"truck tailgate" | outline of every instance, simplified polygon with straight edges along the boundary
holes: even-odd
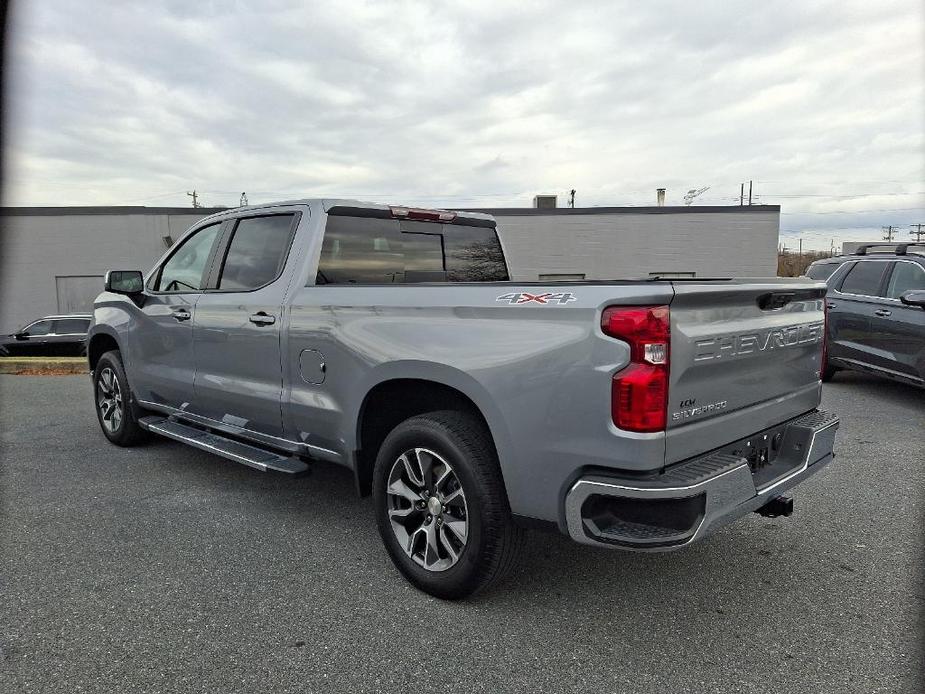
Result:
[[[670,306],[671,329],[669,398],[665,464],[672,464],[742,438],[813,409],[819,405],[821,390],[819,375],[824,334],[824,285],[811,280],[782,278],[767,282],[743,280],[674,283],[675,295]]]

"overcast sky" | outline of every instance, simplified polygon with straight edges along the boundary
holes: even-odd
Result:
[[[186,192],[196,189],[205,205],[236,205],[243,190],[251,203],[296,197],[337,196],[435,206],[529,206],[535,193],[557,193],[563,205],[569,188],[576,188],[578,206],[654,204],[656,187],[667,187],[668,204],[681,204],[686,190],[710,186],[694,204],[737,204],[740,181],[754,180],[755,201],[782,205],[782,240],[827,249],[831,239],[877,238],[883,225],[925,223],[925,8],[921,0],[750,2],[537,2],[495,0],[446,3],[398,2],[201,1],[20,0],[13,5],[6,104],[6,205],[190,205]]]

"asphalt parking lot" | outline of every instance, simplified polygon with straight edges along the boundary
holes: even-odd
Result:
[[[0,690],[5,692],[270,691],[580,692],[921,692],[923,613],[923,495],[925,484],[925,392],[860,375],[839,374],[824,394],[824,406],[842,415],[836,462],[795,491],[796,511],[791,519],[746,518],[686,551],[661,555],[628,554],[579,546],[558,535],[531,532],[524,562],[509,580],[493,592],[462,603],[444,603],[412,589],[392,568],[376,534],[369,500],[357,500],[347,471],[320,465],[305,479],[263,474],[163,439],[130,451],[109,445],[97,428],[86,376],[0,376],[2,439],[2,632],[0,638]]]

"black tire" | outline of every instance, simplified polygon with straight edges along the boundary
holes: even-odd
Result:
[[[835,373],[841,369],[833,366],[826,360],[821,376],[821,381],[825,383],[831,381]]]
[[[484,423],[475,415],[462,411],[437,411],[413,417],[401,423],[387,436],[378,452],[373,475],[373,500],[379,532],[392,561],[407,580],[421,590],[441,599],[461,599],[486,588],[503,577],[516,562],[524,531],[513,524],[494,447]],[[417,448],[428,449],[452,466],[452,472],[463,492],[467,525],[467,538],[453,565],[443,570],[431,570],[416,562],[399,541],[389,516],[390,506],[389,477],[402,454]]]
[[[98,361],[93,375],[94,405],[102,432],[110,442],[123,447],[131,447],[143,441],[146,437],[146,433],[137,423],[141,412],[131,392],[118,349],[103,354]],[[110,411],[102,403],[114,399],[121,403],[121,413],[116,423]],[[114,379],[115,386],[111,385]]]

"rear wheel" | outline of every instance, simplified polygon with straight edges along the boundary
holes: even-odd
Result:
[[[523,531],[513,525],[493,444],[483,422],[470,413],[458,411],[440,411],[413,417],[398,425],[386,438],[379,450],[373,475],[373,495],[378,528],[392,561],[403,575],[416,587],[437,597],[448,599],[462,598],[485,588],[503,577],[515,562]]]
[[[139,426],[137,421],[138,409],[134,402],[118,350],[112,350],[102,355],[97,363],[93,377],[95,407],[101,428],[108,440],[117,445],[126,447],[135,445],[144,439],[145,431]]]

